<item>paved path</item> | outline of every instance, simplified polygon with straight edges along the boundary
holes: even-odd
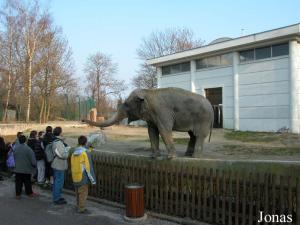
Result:
[[[111,207],[92,202],[88,202],[88,210],[92,213],[89,215],[83,215],[76,213],[75,206],[75,197],[66,195],[64,196],[67,200],[69,204],[62,206],[57,206],[51,203],[51,192],[42,190],[37,187],[33,187],[35,191],[40,193],[39,198],[31,199],[26,196],[22,196],[20,200],[15,199],[14,194],[14,184],[12,180],[7,178],[3,181],[0,181],[0,201],[1,205],[0,214],[0,225],[128,225],[133,223],[128,223],[123,220],[124,210],[122,209]],[[146,221],[139,223],[145,225],[176,225],[176,223],[149,217]]]

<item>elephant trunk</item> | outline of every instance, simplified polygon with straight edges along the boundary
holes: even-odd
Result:
[[[88,120],[83,120],[82,122],[88,123],[90,125],[98,127],[106,127],[111,126],[118,122],[127,117],[127,113],[126,112],[123,108],[124,107],[120,107],[115,115],[108,119],[102,122],[95,122]]]
[[[116,123],[120,121],[126,117],[121,117],[123,116],[119,115],[119,112],[115,114],[115,115],[108,119],[104,121],[99,123],[99,126],[102,127],[106,127],[111,126]]]

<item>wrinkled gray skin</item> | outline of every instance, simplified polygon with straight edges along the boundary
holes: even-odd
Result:
[[[152,156],[156,157],[160,156],[159,147],[159,134],[160,134],[165,144],[168,151],[168,158],[176,157],[176,153],[172,136],[172,131],[188,132],[190,138],[185,156],[199,157],[203,149],[204,140],[212,129],[214,115],[212,107],[209,101],[202,96],[179,88],[162,88],[160,89],[138,89],[133,91],[123,104],[120,105],[116,114],[111,118],[103,122],[99,123],[86,120],[82,121],[91,125],[99,127],[105,127],[110,126],[125,118],[128,118],[128,123],[141,119],[147,122],[152,151]]]

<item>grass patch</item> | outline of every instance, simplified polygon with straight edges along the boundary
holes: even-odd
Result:
[[[300,154],[300,147],[271,147],[273,148],[267,147],[245,146],[237,145],[236,145],[225,145],[220,149],[217,151],[222,152],[224,153],[222,154],[229,155],[250,155],[252,154],[259,155],[288,156],[299,156]]]
[[[260,132],[238,131],[228,131],[230,132],[225,132],[224,137],[229,140],[235,140],[243,142],[272,142],[280,140],[280,134],[264,132]]]
[[[188,144],[189,140],[189,138],[174,138],[174,143],[177,144],[185,144],[183,145]]]

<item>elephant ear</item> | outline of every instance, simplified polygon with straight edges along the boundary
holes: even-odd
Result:
[[[147,97],[147,93],[142,89],[138,89],[140,90],[136,90],[136,95],[139,102],[138,105],[139,103],[140,109],[140,113],[144,118],[149,110],[149,107]]]

